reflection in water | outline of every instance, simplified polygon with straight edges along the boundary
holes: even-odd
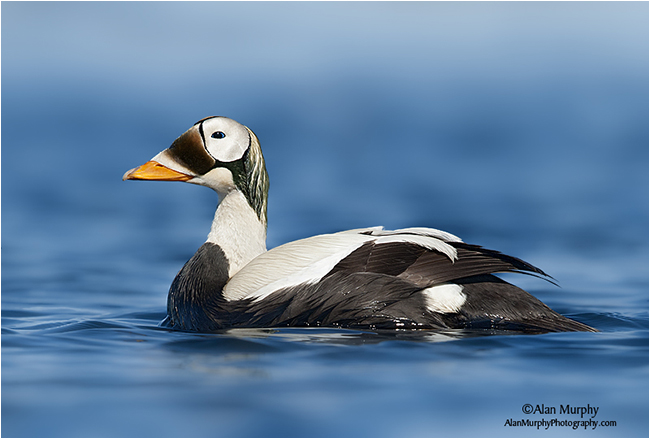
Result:
[[[480,334],[472,334],[468,332],[450,330],[446,331],[419,331],[413,330],[373,331],[365,330],[361,331],[355,330],[327,328],[293,328],[271,329],[252,329],[236,328],[227,330],[225,334],[239,338],[263,338],[272,337],[294,342],[319,343],[326,343],[346,345],[358,345],[400,340],[405,341],[438,342],[450,341],[464,337],[477,336]]]

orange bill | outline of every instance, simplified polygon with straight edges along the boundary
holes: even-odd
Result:
[[[187,181],[195,177],[171,169],[155,161],[149,161],[139,167],[130,170],[125,173],[122,180],[150,180],[173,181]]]

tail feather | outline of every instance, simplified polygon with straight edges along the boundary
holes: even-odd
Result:
[[[576,331],[599,332],[587,325],[568,318],[554,311],[539,300],[525,291],[492,275],[482,275],[458,280],[455,282],[463,286],[463,293],[468,297],[458,314],[446,316],[447,324],[457,328],[486,329],[496,329],[525,332],[549,332]]]

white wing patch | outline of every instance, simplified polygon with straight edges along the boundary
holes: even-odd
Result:
[[[270,250],[254,259],[233,276],[223,289],[224,297],[228,300],[238,300],[246,298],[253,298],[260,300],[279,289],[305,283],[312,283],[321,279],[341,260],[366,242],[374,240],[372,236],[357,234],[333,234],[329,235],[320,235],[288,243]]]
[[[433,251],[437,251],[446,255],[454,262],[457,258],[457,253],[455,248],[444,242],[439,239],[428,236],[406,234],[402,235],[381,236],[375,241],[377,244],[388,243],[408,243],[415,244]]]
[[[303,284],[317,283],[343,259],[367,242],[386,243],[406,243],[419,245],[430,250],[439,252],[449,257],[452,262],[457,259],[456,249],[444,241],[460,241],[457,237],[433,229],[419,228],[405,229],[397,231],[385,231],[380,227],[373,227],[317,236],[288,243],[268,251],[255,258],[232,277],[223,290],[224,298],[228,300],[254,299],[258,301],[281,289]]]
[[[441,313],[454,313],[459,312],[462,306],[466,301],[467,297],[465,293],[463,293],[463,286],[456,284],[443,284],[422,290],[427,308],[432,312]]]
[[[385,230],[380,226],[362,229],[357,229],[340,232],[337,234],[358,233],[379,237],[375,242],[379,244],[384,243],[402,242],[415,244],[421,246],[430,250],[437,251],[446,255],[453,261],[457,259],[457,253],[455,248],[447,244],[447,242],[462,242],[462,240],[455,235],[435,229],[418,227],[393,230]]]
[[[398,229],[391,233],[410,233],[419,235],[428,236],[440,239],[446,242],[463,242],[460,238],[450,233],[442,231],[437,229],[418,227],[414,227],[410,228]]]

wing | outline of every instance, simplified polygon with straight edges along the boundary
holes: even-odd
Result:
[[[412,328],[433,329],[456,328],[503,329],[532,332],[579,330],[593,330],[587,326],[563,317],[523,290],[492,275],[499,272],[517,272],[548,278],[543,271],[519,259],[477,246],[464,243],[454,236],[432,229],[405,229],[393,231],[371,228],[318,236],[280,246],[258,257],[234,276],[224,288],[232,325],[275,326],[341,326],[351,328]]]
[[[332,268],[331,273],[340,272],[344,273],[365,272],[388,274],[393,276],[397,276],[422,288],[426,288],[470,277],[501,272],[516,272],[530,274],[549,279],[548,275],[536,267],[517,258],[506,255],[499,252],[460,242],[446,243],[455,249],[455,257],[451,258],[444,254],[426,248],[409,241],[385,243],[373,241],[368,241],[348,255]]]
[[[457,250],[445,240],[460,240],[452,235],[432,229],[405,229],[401,231],[385,231],[378,227],[346,231],[334,234],[320,235],[284,244],[258,256],[233,276],[224,288],[223,295],[226,300],[262,299],[276,291],[301,284],[319,282],[338,265],[352,257],[351,261],[356,260],[357,250],[368,244],[382,248],[389,246],[396,248],[407,245],[438,254],[450,261],[456,260]]]

